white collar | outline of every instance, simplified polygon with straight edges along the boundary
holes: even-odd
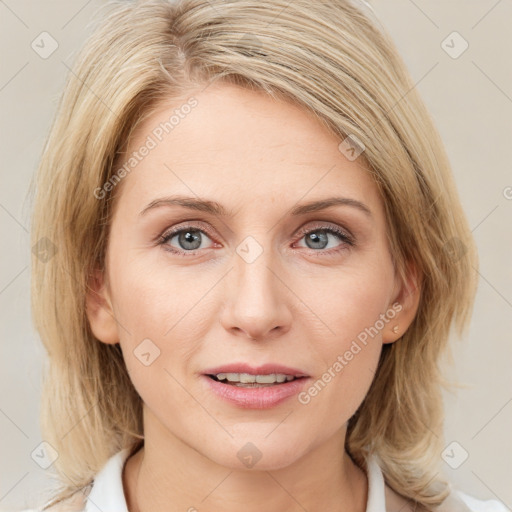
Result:
[[[86,501],[83,512],[128,512],[123,486],[123,468],[131,450],[126,448],[113,455],[96,475],[92,484],[88,485],[83,491]],[[493,499],[489,500],[481,500],[454,488],[448,496],[436,510],[438,512],[510,512],[501,501]],[[366,504],[366,512],[383,512],[387,510],[386,506],[393,508],[391,494],[389,494],[390,503],[387,503],[388,489],[384,482],[384,477],[375,455],[370,455],[366,460],[366,472],[368,479],[368,498]],[[24,512],[38,512],[34,509],[29,509]]]
[[[123,486],[122,475],[124,464],[130,453],[129,449],[125,448],[112,456],[97,474],[94,479],[91,491],[88,495],[84,512],[128,512]]]
[[[122,475],[124,464],[131,451],[127,448],[115,453],[97,474],[93,482],[92,488],[88,494],[84,512],[128,512],[123,486]],[[507,512],[505,505],[497,500],[480,500],[458,490],[454,490],[438,509],[438,512]],[[368,492],[366,512],[386,512],[386,489],[383,474],[375,455],[370,455],[366,460],[366,472],[368,480]]]
[[[130,450],[126,448],[113,455],[95,477],[92,488],[87,498],[85,512],[128,512],[126,501],[123,488],[122,475],[124,464],[129,455]],[[385,511],[385,486],[382,472],[375,458],[371,455],[367,460],[368,495],[366,512],[381,512]]]
[[[131,451],[127,448],[113,455],[96,475],[93,482],[84,488],[81,493],[86,497],[85,508],[82,508],[82,512],[128,512],[123,486],[123,467]],[[440,506],[436,508],[436,512],[509,512],[505,504],[498,500],[481,500],[454,488]],[[366,460],[366,472],[368,479],[368,499],[366,505],[366,512],[385,512],[387,504],[394,509],[392,504],[393,499],[389,493],[391,502],[387,503],[388,489],[385,485],[383,475],[375,455],[371,455]],[[37,512],[42,509],[26,509],[25,512]],[[50,501],[43,509],[51,503]]]

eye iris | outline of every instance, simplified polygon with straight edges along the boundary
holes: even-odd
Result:
[[[321,231],[316,231],[311,233],[306,236],[306,242],[308,246],[308,247],[317,249],[319,248],[323,249],[327,245],[328,239],[327,235],[325,232]],[[320,248],[317,244],[320,243],[321,247]],[[320,236],[319,236],[315,233],[320,233]],[[311,241],[313,245],[311,247],[310,242]]]
[[[193,233],[201,233],[197,230],[187,230],[182,232],[178,235],[179,243],[184,249],[188,249],[193,250],[199,248],[201,244],[200,236],[198,234],[194,235]],[[192,243],[192,247],[188,245]]]

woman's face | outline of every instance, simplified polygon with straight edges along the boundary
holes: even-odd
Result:
[[[400,293],[387,243],[383,204],[362,160],[340,150],[339,143],[315,118],[290,104],[273,100],[262,93],[217,83],[194,95],[192,101],[165,105],[139,127],[127,153],[136,159],[126,165],[112,226],[107,258],[108,286],[102,290],[105,307],[88,311],[94,334],[107,344],[119,341],[132,382],[145,403],[145,432],[182,441],[211,460],[228,467],[243,467],[252,456],[262,469],[285,467],[344,430],[347,422],[365,397],[374,376],[383,343],[397,340],[406,328]],[[256,388],[216,382],[205,373],[283,374],[301,378]],[[325,209],[320,202],[343,197]],[[391,329],[398,324],[399,334]]]

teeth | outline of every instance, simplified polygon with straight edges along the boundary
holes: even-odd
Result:
[[[239,382],[244,383],[252,383],[256,382],[256,377],[257,376],[246,373],[243,373],[239,374]]]
[[[250,383],[267,384],[282,383],[286,381],[290,381],[295,379],[295,377],[290,375],[280,374],[256,375],[245,373],[220,373],[215,376],[220,381],[227,380],[228,382],[250,384]]]
[[[276,374],[271,374],[269,375],[257,375],[256,378],[256,382],[262,384],[269,384],[277,382],[277,379]]]

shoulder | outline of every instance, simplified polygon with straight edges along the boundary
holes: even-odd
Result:
[[[87,496],[90,490],[91,486],[87,486],[86,488],[75,491],[72,495],[58,501],[52,499],[37,509],[35,508],[23,510],[20,512],[84,512],[85,510],[87,500]]]
[[[497,500],[482,500],[468,494],[458,489],[452,488],[451,492],[441,505],[434,509],[435,512],[509,512],[509,511],[504,504]]]
[[[474,497],[459,490],[455,490],[455,492],[458,496],[468,507],[471,512],[509,512],[506,506],[500,501],[494,499],[488,500],[481,500]]]
[[[510,512],[503,503],[497,500],[481,500],[461,491],[453,488],[448,497],[444,500],[442,504],[430,511],[435,512]],[[386,512],[428,512],[429,509],[419,505],[397,493],[386,485],[385,489],[386,499]]]
[[[89,511],[100,512],[104,510],[111,510],[113,503],[117,512],[127,512],[127,509],[123,486],[122,476],[124,464],[131,452],[127,447],[117,452],[109,458],[100,470],[94,477],[90,483],[79,489],[70,490],[68,495],[64,495],[62,499],[57,494],[43,505],[34,509],[28,509],[20,512],[84,512]]]

